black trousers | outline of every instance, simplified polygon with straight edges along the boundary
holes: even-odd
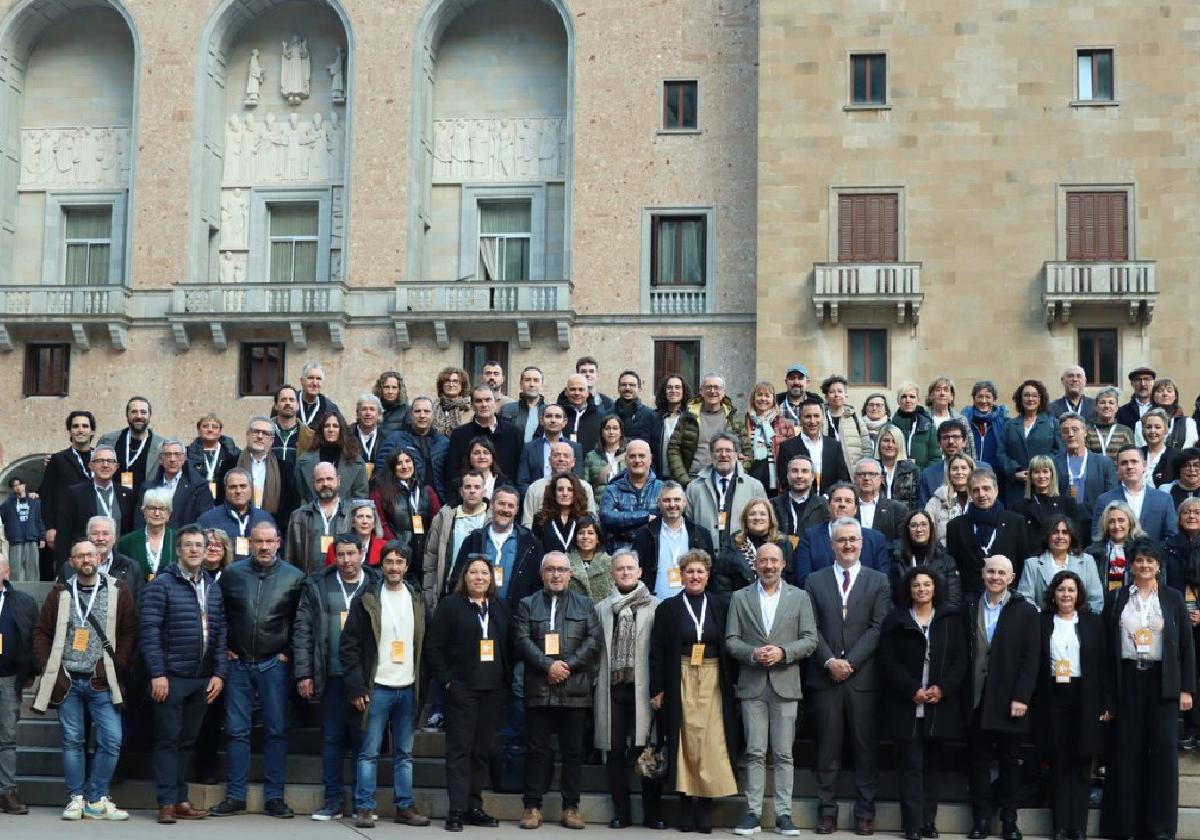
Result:
[[[223,692],[213,704],[206,706],[200,731],[195,744],[195,762],[197,779],[202,781],[207,777],[217,777],[219,768],[218,753],[219,749],[224,742],[223,729],[225,714],[225,698]]]
[[[1134,836],[1175,835],[1178,815],[1178,761],[1177,748],[1178,726],[1178,699],[1162,699],[1162,676],[1160,663],[1140,671],[1132,660],[1123,660],[1121,668],[1121,684],[1114,723],[1113,754],[1107,759],[1103,806],[1102,833],[1106,836]]]
[[[635,740],[636,716],[636,701],[635,686],[631,684],[611,685],[610,698],[610,749],[607,759],[607,775],[614,806],[614,816],[627,824],[632,822],[629,780],[630,768],[628,753],[628,741]],[[662,781],[642,778],[641,784],[644,818],[647,822],[661,820]]]
[[[968,732],[968,780],[974,821],[989,821],[998,808],[1002,823],[1014,824],[1017,819],[1019,772],[1019,752],[1020,736],[982,729],[979,722],[980,714],[978,709],[974,712]],[[991,768],[997,762],[999,773],[994,792],[991,778]]]
[[[482,808],[482,790],[487,779],[490,751],[497,718],[506,697],[506,691],[502,688],[491,690],[475,690],[455,686],[445,697],[446,743],[446,765],[449,811],[462,813],[469,809]]]
[[[938,742],[927,740],[925,719],[915,719],[913,730],[904,737],[898,736],[896,740],[900,762],[900,802],[903,831],[918,831],[921,827],[935,822],[938,807],[937,792],[934,782],[933,769],[934,759],[939,753]]]
[[[584,727],[585,718],[592,710],[583,708],[541,707],[527,707],[525,721],[526,751],[524,772],[525,776],[524,807],[540,808],[553,771],[554,753],[551,738],[557,733],[561,760],[560,786],[563,809],[578,807],[582,774]]]
[[[168,677],[168,696],[162,703],[153,703],[154,738],[153,763],[156,797],[159,807],[187,801],[188,795],[186,775],[191,751],[199,733],[205,716],[208,678],[192,678]]]
[[[857,796],[853,812],[856,818],[874,818],[878,770],[877,766],[876,711],[877,692],[871,691],[858,691],[845,684],[811,692],[817,736],[815,774],[817,779],[819,816],[837,816],[836,784],[842,757],[844,732],[848,725],[851,733],[855,767],[855,781]]]
[[[1086,834],[1090,787],[1092,756],[1080,754],[1080,742],[1081,687],[1077,679],[1067,683],[1054,683],[1051,694],[1051,710],[1053,726],[1053,739],[1051,760],[1052,782],[1052,823],[1054,830],[1075,834]]]

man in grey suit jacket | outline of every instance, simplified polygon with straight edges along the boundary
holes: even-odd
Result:
[[[1064,389],[1064,395],[1050,403],[1046,411],[1052,416],[1058,418],[1067,413],[1075,413],[1081,415],[1086,423],[1095,423],[1095,400],[1085,395],[1083,391],[1087,384],[1086,375],[1082,367],[1074,365],[1065,368],[1060,380]]]
[[[838,518],[833,524],[835,563],[808,576],[805,587],[812,601],[818,629],[817,650],[808,663],[808,684],[812,694],[817,734],[818,834],[832,834],[837,828],[836,782],[841,761],[843,732],[848,721],[853,741],[857,797],[855,803],[856,833],[863,836],[874,833],[875,797],[878,774],[876,724],[876,672],[874,658],[882,624],[890,608],[889,585],[885,574],[863,566],[860,560],[862,545],[861,523],[849,517]]]
[[[747,812],[734,829],[734,834],[747,835],[759,832],[765,784],[767,746],[769,738],[774,773],[774,801],[776,832],[789,837],[800,834],[791,818],[793,775],[792,751],[799,700],[801,696],[800,662],[816,650],[817,629],[810,599],[805,592],[781,580],[784,563],[782,550],[774,543],[766,543],[759,549],[754,562],[759,581],[734,593],[728,613],[726,636],[727,651],[740,665],[736,693],[741,702],[746,744],[745,752]]]
[[[879,462],[872,458],[862,458],[854,466],[854,482],[857,490],[858,508],[858,519],[865,527],[872,528],[882,533],[893,546],[898,539],[900,525],[909,512],[908,506],[901,502],[880,496],[883,470]]]

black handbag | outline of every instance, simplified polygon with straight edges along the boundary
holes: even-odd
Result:
[[[644,779],[653,780],[661,779],[666,775],[668,767],[667,749],[665,744],[656,738],[657,722],[657,714],[652,721],[646,744],[638,755],[634,765],[634,769],[637,776]]]

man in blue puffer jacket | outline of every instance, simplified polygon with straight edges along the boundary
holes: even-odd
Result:
[[[155,704],[153,764],[159,823],[170,824],[178,819],[193,820],[206,817],[209,812],[193,808],[188,801],[186,775],[191,750],[201,728],[207,705],[215,701],[224,687],[228,664],[223,597],[211,574],[203,569],[206,545],[204,530],[191,524],[181,529],[176,536],[177,561],[154,578],[145,588],[141,601],[140,624],[140,645],[151,680],[150,695]]]

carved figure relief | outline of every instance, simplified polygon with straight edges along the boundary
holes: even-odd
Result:
[[[251,108],[256,107],[259,101],[261,85],[265,79],[265,71],[261,65],[258,49],[252,49],[249,61],[247,82],[245,91],[244,106]]]
[[[56,128],[28,128],[21,131],[21,152],[20,187],[118,186],[128,182],[129,169],[128,148],[129,129],[124,127],[99,126]]]
[[[281,56],[280,91],[284,99],[294,108],[310,96],[311,60],[307,40],[293,34],[290,42],[283,42],[283,51]]]
[[[221,218],[221,236],[220,249],[225,250],[243,250],[247,248],[248,203],[241,189],[236,188],[231,191],[224,191],[222,195]]]
[[[434,121],[432,132],[433,179],[437,181],[539,179],[555,180],[563,177],[563,121],[557,118],[481,119],[454,118]]]
[[[337,47],[336,56],[333,62],[325,67],[330,76],[331,92],[331,99],[334,104],[345,104],[345,53],[340,43]]]
[[[228,186],[277,181],[341,181],[341,169],[343,132],[337,113],[305,115],[294,112],[289,113],[285,122],[270,111],[261,124],[248,114],[242,117],[234,114],[226,124],[224,173],[223,182]]]

